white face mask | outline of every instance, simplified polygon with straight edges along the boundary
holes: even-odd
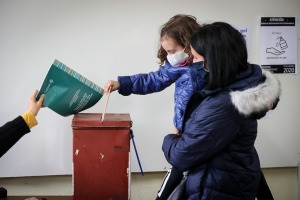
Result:
[[[168,55],[167,58],[168,62],[174,67],[177,67],[186,60],[189,56],[188,54],[184,52],[184,50],[180,51],[179,51],[171,55]]]

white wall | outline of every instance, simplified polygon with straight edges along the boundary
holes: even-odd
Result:
[[[159,27],[175,14],[181,13],[194,15],[202,22],[224,21],[236,26],[247,26],[251,28],[251,49],[249,61],[258,64],[258,36],[259,16],[299,16],[300,8],[300,2],[295,0],[285,0],[245,1],[227,0],[226,2],[197,0],[184,1],[176,0],[154,0],[148,1],[132,0],[128,1],[78,0],[49,1],[41,0],[0,0],[0,81],[2,94],[0,100],[0,125],[26,111],[27,106],[26,101],[35,89],[39,89],[46,74],[54,59],[57,59],[101,86],[105,84],[108,79],[115,79],[119,75],[128,75],[156,70],[158,66],[156,56],[159,38]],[[71,117],[63,118],[45,107],[38,115],[39,125],[32,129],[31,133],[22,138],[11,150],[0,159],[0,177],[6,177],[72,174],[72,140]],[[161,145],[164,135],[170,132],[172,127],[173,105],[173,86],[163,92],[151,95],[123,97],[115,93],[111,94],[107,112],[122,113],[130,113],[133,123],[133,129],[137,146],[144,171],[163,171],[169,166],[165,160],[161,150]],[[277,75],[282,82],[283,94],[279,105],[269,118],[259,121],[260,131],[257,141],[257,147],[263,167],[282,166],[297,166],[300,160],[299,139],[300,122],[298,116],[300,112],[298,87],[300,83],[299,75]],[[103,99],[92,108],[84,112],[103,112]],[[133,149],[131,158],[133,171],[139,171]]]

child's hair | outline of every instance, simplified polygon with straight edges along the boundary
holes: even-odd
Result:
[[[160,33],[160,40],[165,37],[167,37],[172,38],[172,39],[185,48],[185,52],[189,54],[190,56],[188,61],[187,64],[188,65],[192,63],[192,57],[190,48],[190,44],[189,40],[192,35],[200,26],[197,21],[196,17],[189,15],[178,14],[178,15],[173,16],[169,21],[162,25]],[[162,65],[167,58],[167,53],[163,48],[160,44],[157,55],[160,61],[160,65],[161,63]]]

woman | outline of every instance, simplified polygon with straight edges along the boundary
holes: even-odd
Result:
[[[257,120],[264,116],[266,112],[277,104],[281,91],[279,81],[269,72],[262,70],[259,66],[247,63],[247,51],[244,39],[241,33],[225,22],[218,22],[211,24],[205,25],[197,30],[191,39],[191,51],[193,55],[193,63],[205,59],[205,67],[209,73],[208,86],[193,96],[189,102],[185,115],[182,137],[175,134],[170,134],[165,137],[162,148],[166,158],[171,165],[182,171],[190,170],[186,186],[186,199],[216,199],[221,200],[225,199],[236,200],[246,199],[254,200],[257,192],[261,176],[260,162],[254,145],[257,134]]]

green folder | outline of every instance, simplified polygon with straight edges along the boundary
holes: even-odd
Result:
[[[57,113],[63,116],[67,116],[78,113],[95,105],[101,98],[103,96],[104,90],[100,87],[94,83],[67,66],[57,60],[55,60],[52,65],[45,78],[41,88],[36,98],[37,100],[40,98],[41,94],[45,94],[43,105],[51,109]]]

